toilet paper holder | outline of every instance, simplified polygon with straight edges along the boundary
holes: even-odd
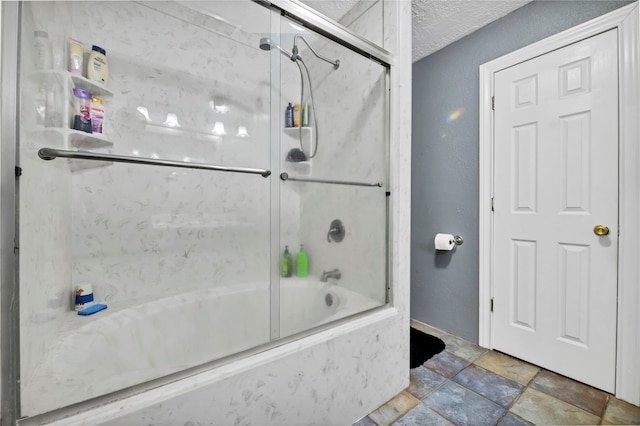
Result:
[[[464,241],[462,237],[458,235],[455,235],[454,238],[454,242],[457,246],[462,245]]]

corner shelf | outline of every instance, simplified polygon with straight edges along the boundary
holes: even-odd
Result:
[[[46,70],[36,71],[28,75],[28,78],[33,81],[47,84],[54,82],[58,82],[73,83],[68,87],[69,91],[73,88],[79,88],[88,92],[95,96],[103,98],[112,98],[115,94],[98,82],[90,80],[80,75],[73,74],[69,71],[49,69],[51,70]]]
[[[31,137],[41,139],[40,143],[34,144],[40,147],[53,145],[47,141],[54,136],[62,141],[64,149],[93,150],[103,148],[111,148],[114,143],[98,133],[87,133],[73,129],[48,127],[50,128],[40,128],[32,129],[28,131]],[[89,169],[103,167],[114,164],[111,162],[102,162],[79,160],[66,160],[72,172]]]
[[[310,132],[311,136],[313,133],[313,127],[308,127],[304,126],[306,127],[284,127],[285,132],[291,133],[294,132],[298,132],[302,129],[303,133]]]
[[[300,142],[298,138],[299,133],[302,132],[302,143],[304,147],[304,152],[307,153],[313,149],[314,137],[313,127],[304,126],[306,127],[284,127],[283,129],[284,133],[290,137],[289,139],[295,139],[296,141],[295,146],[290,143],[283,144],[284,148],[284,158],[283,169],[289,172],[296,174],[311,175],[312,161],[308,160],[299,162],[294,162],[286,161],[287,155],[290,149],[296,148],[300,149]]]
[[[309,160],[306,161],[296,162],[285,161],[283,168],[287,171],[296,174],[311,175],[312,162]]]
[[[75,88],[79,88],[86,91],[90,93],[94,96],[101,98],[106,98],[110,99],[114,96],[113,92],[106,88],[101,83],[89,80],[85,77],[67,72],[65,72],[73,83]]]
[[[52,139],[53,135],[62,140],[63,146],[68,149],[89,150],[104,148],[110,148],[114,145],[103,133],[89,133],[77,130],[71,128],[71,119],[73,115],[71,105],[73,101],[72,88],[79,88],[91,94],[104,100],[113,98],[114,93],[98,82],[90,80],[80,75],[73,74],[65,70],[50,70],[35,71],[27,77],[34,83],[50,87],[61,86],[62,92],[69,98],[60,104],[55,105],[62,118],[63,127],[30,126],[27,130],[32,138],[45,139],[44,143],[37,144],[46,147],[48,139]],[[71,172],[107,166],[113,164],[112,162],[103,162],[76,160],[67,160]]]

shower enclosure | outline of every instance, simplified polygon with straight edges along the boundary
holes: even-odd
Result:
[[[364,41],[357,45],[325,32],[309,21],[267,3],[248,1],[199,2],[26,2],[19,4],[17,81],[16,208],[15,306],[10,310],[16,334],[11,349],[15,371],[9,379],[14,389],[16,417],[29,417],[154,383],[163,383],[207,366],[213,367],[312,333],[389,303],[389,66],[383,50]],[[106,85],[86,78],[92,45],[106,49],[109,77]],[[80,72],[70,72],[71,43],[80,43],[84,48]],[[78,119],[86,112],[94,122],[94,132],[78,130]],[[77,310],[93,303],[108,307],[91,315],[79,315]],[[307,268],[296,263],[302,244],[307,257]],[[91,94],[87,112],[76,89]],[[297,115],[293,124],[287,116],[289,103]],[[101,109],[105,110],[101,130],[97,126]],[[292,262],[283,257],[286,247]]]

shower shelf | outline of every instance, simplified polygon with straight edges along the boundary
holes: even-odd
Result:
[[[65,93],[71,93],[71,88],[79,88],[88,92],[97,97],[104,98],[112,98],[115,94],[100,83],[90,80],[82,76],[70,73],[71,72],[60,70],[43,70],[30,73],[28,77],[34,82],[39,83],[50,84],[56,82],[62,82],[69,85],[69,91],[65,90]]]
[[[285,161],[283,168],[293,173],[307,175],[311,175],[311,170],[312,162],[309,160],[306,161],[296,162]]]
[[[103,148],[109,148],[113,146],[113,142],[100,133],[88,133],[70,128],[70,122],[73,114],[71,109],[73,88],[80,88],[104,100],[109,100],[114,97],[114,93],[99,83],[63,70],[43,70],[30,73],[28,78],[47,92],[56,88],[56,84],[61,89],[61,93],[67,94],[62,101],[56,100],[56,112],[59,112],[65,127],[56,127],[30,126],[26,127],[30,136],[39,146],[50,145],[53,138],[62,140],[62,146],[69,149],[92,150]],[[112,162],[68,161],[69,167],[72,172],[111,165]]]
[[[285,143],[284,148],[284,156],[285,158],[284,169],[288,171],[296,174],[311,175],[312,164],[311,160],[296,162],[286,161],[286,156],[290,149],[295,148],[300,148],[300,142],[298,139],[298,135],[301,129],[302,131],[302,141],[304,148],[304,152],[306,153],[310,152],[313,146],[313,127],[285,127],[284,131],[290,137],[286,139],[290,142],[295,140],[295,144],[289,143]]]

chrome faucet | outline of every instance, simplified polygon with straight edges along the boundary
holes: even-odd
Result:
[[[327,282],[329,278],[341,279],[341,274],[340,270],[336,268],[336,269],[329,271],[323,271],[323,273],[320,279],[321,282]]]

